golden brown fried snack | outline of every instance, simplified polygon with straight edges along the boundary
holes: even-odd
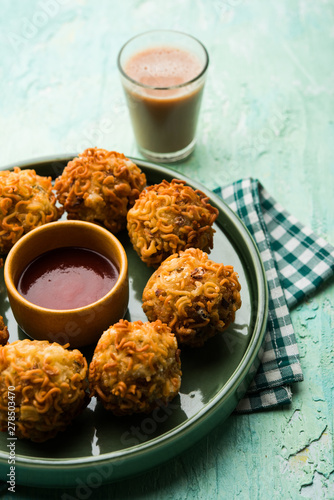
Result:
[[[235,313],[241,306],[240,291],[241,287],[237,275],[232,266],[226,266],[216,263],[209,259],[207,254],[199,249],[190,248],[179,254],[175,254],[166,259],[154,273],[148,281],[143,293],[143,309],[150,321],[154,321],[158,318],[169,326],[176,336],[179,342],[191,346],[201,346],[209,338],[226,329],[235,318]]]
[[[4,317],[0,316],[0,345],[5,345],[8,341],[9,336],[8,329],[3,320],[3,318]],[[0,258],[0,268],[4,267],[3,266],[3,260],[4,259]]]
[[[158,320],[153,323],[137,321],[131,323],[125,320],[121,320],[103,333],[96,347],[92,361],[89,368],[89,377],[91,396],[96,395],[102,402],[106,409],[110,410],[117,415],[121,415],[144,412],[149,412],[158,406],[159,402],[166,404],[178,394],[181,382],[181,363],[176,339],[168,327]]]
[[[130,160],[120,153],[107,151],[103,149],[90,148],[68,163],[61,176],[56,179],[55,186],[59,202],[63,205],[68,214],[68,219],[79,219],[103,225],[115,234],[126,227],[126,214],[146,185],[146,178],[144,173]]]
[[[127,226],[131,242],[140,257],[147,265],[156,267],[170,255],[190,247],[196,247],[209,252],[213,245],[213,223],[218,215],[218,210],[208,203],[208,198],[205,194],[186,185],[184,181],[173,179],[170,183],[164,180],[159,184],[151,186],[144,190],[127,215]]]
[[[87,402],[86,386],[87,364],[86,360],[79,350],[71,351],[56,343],[50,343],[46,341],[26,340],[16,341],[0,348],[0,431],[7,431],[8,427],[12,428],[8,421],[13,422],[12,415],[8,410],[15,405],[15,434],[20,438],[26,438],[36,442],[41,442],[54,437],[60,431],[64,431],[74,417],[78,415],[84,408]]]
[[[22,170],[16,166],[13,171],[6,170],[0,172],[0,253],[7,253],[22,235],[37,227],[49,222],[56,221],[62,215],[62,210],[56,207],[56,198],[52,190],[51,177],[45,177],[37,175],[35,171],[30,169]]]
[[[8,341],[9,337],[9,334],[8,329],[3,320],[3,318],[4,317],[0,316],[0,345],[6,345]]]

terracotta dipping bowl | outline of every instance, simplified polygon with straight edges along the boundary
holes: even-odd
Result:
[[[26,334],[36,340],[47,340],[64,344],[69,343],[72,348],[93,344],[97,342],[104,330],[124,316],[126,312],[129,298],[128,267],[127,257],[124,248],[117,238],[107,230],[95,224],[82,221],[60,221],[47,224],[33,230],[25,235],[12,247],[5,261],[4,277],[10,304],[17,323]],[[57,310],[41,307],[28,301],[18,292],[17,287],[21,275],[29,263],[42,254],[61,247],[83,247],[101,254],[115,264],[119,272],[118,279],[110,291],[100,299],[86,306],[74,309]]]

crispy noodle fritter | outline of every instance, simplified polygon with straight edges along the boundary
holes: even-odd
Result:
[[[90,148],[68,163],[63,172],[56,180],[55,185],[58,200],[68,214],[68,219],[76,219],[96,223],[104,226],[115,234],[126,227],[126,218],[127,212],[133,205],[140,193],[146,185],[146,176],[137,165],[120,153],[107,151],[103,149]]]
[[[117,415],[121,415],[151,411],[161,403],[166,404],[178,394],[181,382],[181,365],[177,341],[170,328],[159,320],[152,323],[139,321],[131,322],[121,320],[103,333],[96,347],[92,361],[89,368],[89,377],[91,396],[96,395],[102,402],[105,408]]]
[[[7,327],[4,322],[3,318],[0,314],[0,345],[4,345],[8,342],[9,336],[8,328]],[[3,266],[3,260],[4,259],[0,258],[0,268],[4,267]]]
[[[200,248],[208,253],[213,246],[213,230],[212,226],[218,215],[218,210],[208,203],[209,198],[202,192],[186,185],[184,181],[174,179],[170,182],[163,180],[160,184],[149,186],[143,191],[134,205],[129,211],[127,217],[127,226],[130,239],[136,251],[140,257],[147,265],[156,267],[170,255],[192,247]]]
[[[13,171],[8,170],[0,171],[0,253],[8,253],[11,248],[19,239],[24,234],[37,227],[49,222],[56,221],[62,215],[62,210],[56,207],[56,198],[52,186],[51,177],[45,177],[37,175],[35,170],[29,169],[22,170],[16,166]]]
[[[2,316],[0,316],[0,345],[6,345],[8,341],[9,337],[9,334],[7,326],[5,324]]]
[[[175,254],[166,259],[152,275],[148,281],[143,292],[143,309],[150,321],[154,321],[158,318],[169,326],[176,336],[179,342],[191,346],[201,346],[209,338],[226,329],[235,318],[235,313],[241,306],[240,291],[241,287],[237,275],[232,266],[226,266],[216,263],[209,259],[207,254],[199,249],[190,248],[179,254]]]
[[[68,350],[59,344],[26,339],[16,341],[0,348],[0,431],[6,431],[9,424],[9,407],[15,406],[15,434],[20,438],[26,438],[36,442],[42,442],[54,437],[59,431],[64,431],[74,417],[78,415],[85,407],[87,403],[86,385],[87,361],[79,350]]]

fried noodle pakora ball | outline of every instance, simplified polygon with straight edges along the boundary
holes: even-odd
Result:
[[[51,177],[45,177],[37,175],[35,170],[29,169],[22,170],[16,166],[13,171],[7,170],[0,172],[0,253],[8,253],[12,246],[18,241],[20,237],[33,229],[46,223],[58,220],[62,213],[62,209],[56,207],[56,198],[53,190]]]
[[[103,149],[90,148],[68,163],[63,172],[54,182],[58,200],[68,214],[68,219],[84,220],[102,225],[109,229],[112,233],[117,233],[126,227],[126,214],[146,185],[146,176],[137,165],[120,153],[107,151]]]
[[[143,412],[147,413],[151,411],[161,403],[166,404],[178,394],[181,382],[181,365],[177,340],[168,327],[158,320],[152,323],[139,321],[131,322],[122,319],[103,333],[96,347],[89,369],[90,396],[97,396],[107,410],[111,410],[116,415],[126,415]]]
[[[9,334],[8,329],[4,322],[3,318],[0,314],[0,345],[6,345],[7,343],[9,338]]]
[[[68,350],[59,344],[26,339],[16,341],[0,348],[0,431],[7,431],[8,425],[8,414],[9,394],[16,394],[12,397],[10,406],[15,405],[15,432],[18,438],[26,438],[36,442],[42,442],[54,437],[60,431],[64,431],[70,423],[85,407],[89,398],[86,393],[87,383],[87,361],[79,350]]]
[[[212,226],[218,215],[218,210],[208,203],[209,198],[205,194],[186,185],[184,181],[173,179],[170,183],[165,180],[158,184],[147,187],[141,194],[131,210],[129,210],[127,217],[127,225],[129,236],[134,248],[143,262],[150,266],[156,267],[170,255],[194,246],[209,253],[213,245],[213,237],[214,231]]]
[[[6,345],[6,342],[7,344],[9,338],[9,334],[8,329],[4,322],[3,318],[0,314],[0,345]],[[3,260],[4,259],[0,258],[0,268],[4,267],[3,266]]]
[[[190,248],[178,254],[174,254],[165,260],[149,279],[144,289],[142,298],[144,311],[150,321],[154,321],[158,318],[169,326],[177,338],[179,343],[195,347],[202,346],[207,339],[224,330],[235,320],[235,313],[241,306],[240,291],[241,287],[237,275],[232,266],[226,266],[216,263],[209,259],[207,254],[199,249]]]

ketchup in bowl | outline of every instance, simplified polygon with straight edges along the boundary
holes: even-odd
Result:
[[[29,263],[20,276],[17,289],[22,296],[30,302],[45,308],[59,310],[76,309],[90,304],[102,298],[114,287],[119,275],[118,269],[112,261],[95,251],[80,247],[61,247],[44,253]]]

